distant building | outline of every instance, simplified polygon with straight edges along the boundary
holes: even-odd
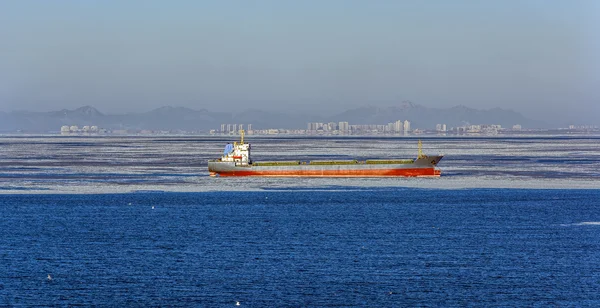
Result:
[[[310,131],[314,131],[323,130],[324,128],[324,124],[322,123],[315,122],[313,123],[308,123],[307,128]]]
[[[402,132],[403,128],[403,124],[402,120],[397,120],[394,125],[394,129],[393,131],[398,133],[401,132]]]
[[[338,130],[342,132],[348,132],[349,130],[349,123],[347,122],[339,122],[338,125]]]
[[[388,123],[386,127],[386,132],[391,133],[389,132],[394,132],[395,127],[395,123]]]
[[[330,122],[329,124],[328,122],[328,129],[329,131],[333,131],[338,130],[338,124],[334,122]]]
[[[404,133],[408,133],[410,130],[410,122],[407,120],[405,120],[403,126]]]
[[[512,129],[518,131],[520,131],[522,128],[523,127],[519,124],[515,124],[517,125],[513,125]]]
[[[101,129],[97,126],[90,126],[88,125],[84,126],[80,129],[78,126],[74,125],[70,126],[66,125],[62,125],[64,126],[61,126],[60,131],[62,135],[79,134],[83,133],[84,134],[89,134],[106,133],[106,129]]]

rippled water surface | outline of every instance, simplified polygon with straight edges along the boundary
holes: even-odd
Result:
[[[525,190],[503,189],[433,190],[423,189],[365,189],[346,191],[281,191],[174,193],[11,195],[0,198],[0,305],[205,306],[234,306],[236,302],[247,307],[318,306],[511,306],[600,306],[600,190]]]
[[[209,178],[206,161],[216,157],[229,139],[214,137],[29,137],[0,136],[0,306],[206,306],[286,307],[355,306],[382,307],[425,306],[575,306],[600,307],[600,137],[466,138],[423,138],[425,152],[446,155],[440,164],[441,178],[322,179],[298,178]],[[407,158],[416,156],[417,138],[251,138],[254,160]]]

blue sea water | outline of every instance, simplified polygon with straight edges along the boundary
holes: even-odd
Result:
[[[425,306],[600,306],[600,190],[474,189],[436,189],[339,187],[334,190],[319,189],[236,192],[91,194],[0,195],[0,305],[118,306],[177,306],[228,307],[239,302],[242,307],[291,307],[358,306],[382,307]]]

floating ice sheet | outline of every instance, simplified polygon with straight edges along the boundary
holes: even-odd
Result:
[[[181,192],[322,189],[339,190],[405,187],[437,189],[491,188],[572,189],[600,189],[600,137],[454,138],[422,138],[425,153],[446,155],[439,165],[442,172],[441,178],[264,178],[260,177],[228,178],[208,177],[207,161],[220,156],[223,144],[236,138],[220,137],[73,137],[39,136],[19,137],[1,136],[0,140],[3,144],[0,153],[0,194],[39,193],[117,193],[143,191],[158,191]],[[249,136],[246,140],[252,144],[253,160],[391,159],[414,158],[417,153],[417,138],[270,138]]]

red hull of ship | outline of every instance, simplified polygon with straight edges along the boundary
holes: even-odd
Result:
[[[251,176],[274,177],[406,177],[429,176],[440,176],[441,174],[440,170],[435,168],[408,168],[404,169],[386,169],[342,170],[298,170],[286,171],[282,170],[254,171],[250,170],[246,171],[242,170],[238,170],[229,172],[218,172],[219,176]],[[217,175],[212,173],[211,172],[211,176]]]

